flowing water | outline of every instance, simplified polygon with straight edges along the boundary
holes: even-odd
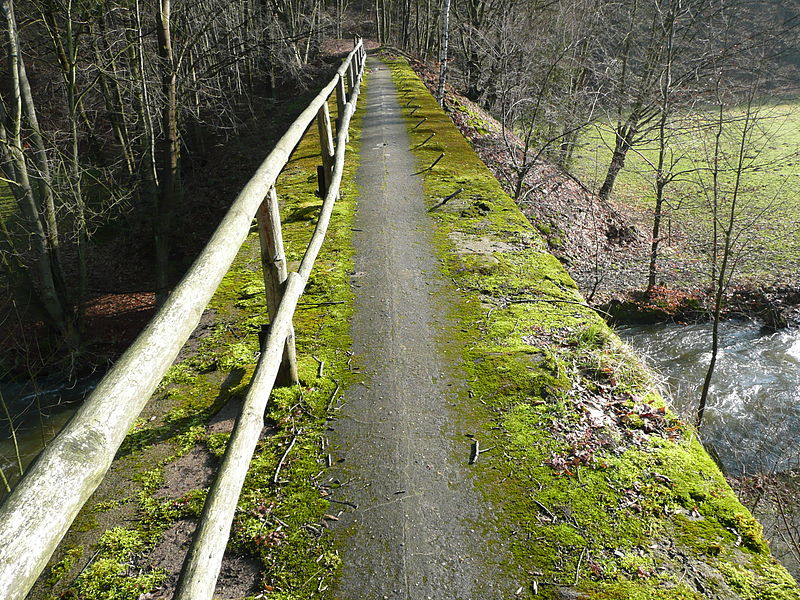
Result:
[[[62,382],[43,380],[33,384],[0,383],[0,468],[11,486],[18,480],[20,473],[20,465],[24,470],[39,453],[48,441],[53,438],[74,413],[85,396],[93,390],[99,380],[96,376],[76,383],[68,384]],[[5,487],[0,478],[0,499],[5,494]],[[13,437],[7,413],[13,423]]]
[[[735,476],[788,470],[800,466],[800,340],[800,330],[786,330],[773,333],[762,333],[760,324],[752,321],[727,321],[722,324],[720,350],[701,432],[705,444],[715,450],[728,474]],[[674,408],[688,421],[694,422],[703,380],[710,358],[711,324],[680,325],[662,324],[617,328],[619,335],[640,353],[662,375]]]

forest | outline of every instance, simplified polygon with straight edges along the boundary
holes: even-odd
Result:
[[[201,0],[1,0],[3,23],[0,80],[0,435],[14,447],[0,464],[0,493],[9,492],[28,466],[15,432],[61,408],[42,405],[38,396],[49,388],[83,398],[165,303],[259,163],[358,42],[388,61],[407,60],[540,236],[539,242],[564,265],[584,297],[557,301],[599,311],[630,344],[661,359],[660,389],[672,388],[678,421],[665,408],[634,404],[644,428],[654,418],[670,443],[682,430],[699,431],[716,462],[758,518],[769,521],[772,549],[793,573],[800,569],[800,508],[792,500],[800,452],[794,440],[800,416],[794,408],[800,376],[800,185],[800,4],[792,0]],[[225,339],[225,351],[175,365],[158,393],[178,403],[178,387],[222,377],[235,383],[213,401],[197,397],[136,425],[124,448],[132,454],[175,435],[175,459],[204,444],[218,460],[226,443],[202,423],[221,399],[242,393],[268,326],[249,316],[245,326],[211,322],[222,304],[214,304],[189,345],[200,354]],[[321,436],[295,450],[317,468],[327,444],[324,431],[340,389],[335,370],[359,373],[343,355],[322,360],[321,337],[305,360],[304,388],[275,396],[267,426],[281,432],[259,446],[281,456],[254,519],[287,501],[278,477],[301,436]],[[615,339],[599,317],[597,325],[551,333],[565,355],[588,348],[600,357]],[[588,372],[599,376],[598,399],[619,387],[614,366],[575,368],[581,386]],[[282,562],[270,553],[284,538],[266,539],[259,533],[234,531],[281,569]],[[316,290],[308,305],[346,311],[347,301]],[[264,289],[250,282],[228,307],[255,309],[254,297]],[[284,222],[304,237],[310,206],[299,206]],[[291,502],[320,499],[316,475]],[[461,201],[464,187],[443,192],[434,209]],[[165,478],[161,463],[142,487],[155,492]],[[298,318],[302,341],[313,339],[310,312]],[[164,518],[196,517],[192,502]],[[316,185],[314,177],[287,170],[302,186]],[[319,420],[304,434],[294,418]],[[509,296],[497,308],[513,311],[517,298]],[[472,465],[485,449],[474,439]],[[566,276],[558,279],[559,293],[571,288]],[[345,279],[334,264],[324,276]],[[579,553],[575,573],[589,568]],[[320,569],[334,571],[334,559],[324,560]],[[280,200],[295,207],[291,190]],[[324,173],[315,196],[324,198]],[[552,477],[573,476],[566,466]],[[624,426],[637,427],[630,411]]]
[[[186,239],[205,236],[224,207],[224,199],[192,198],[194,181],[202,179],[217,147],[235,139],[257,116],[263,121],[293,91],[310,86],[320,72],[324,41],[358,33],[438,65],[440,86],[447,82],[500,120],[509,152],[506,183],[519,203],[532,202],[544,182],[534,179],[541,160],[578,177],[605,203],[612,199],[619,178],[627,190],[630,171],[639,173],[637,195],[653,201],[648,278],[637,285],[649,290],[656,286],[664,223],[676,211],[696,215],[707,224],[691,245],[704,247],[703,287],[721,287],[751,245],[777,244],[740,235],[752,220],[784,223],[795,216],[788,165],[797,147],[773,149],[781,115],[767,114],[763,99],[791,101],[797,83],[797,7],[794,2],[707,0],[581,0],[573,2],[534,0],[378,0],[374,3],[312,0],[180,3],[170,2],[4,1],[4,24],[0,145],[3,174],[2,217],[3,321],[7,331],[5,373],[54,362],[87,365],[87,309],[102,293],[139,292],[118,302],[147,307],[165,298],[198,247]],[[776,255],[779,268],[796,266],[797,240],[785,237]],[[753,171],[773,170],[777,163],[784,175],[767,183],[744,184]],[[24,331],[36,331],[37,342],[25,337]]]

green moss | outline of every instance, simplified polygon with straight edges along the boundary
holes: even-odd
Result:
[[[209,435],[206,439],[206,445],[209,452],[218,458],[222,458],[224,454],[230,434],[226,433],[216,433]]]
[[[84,600],[128,600],[154,590],[166,575],[161,572],[132,570],[160,541],[163,533],[179,519],[195,519],[200,515],[207,491],[199,488],[173,498],[164,492],[166,466],[197,447],[221,459],[229,433],[208,433],[208,422],[226,403],[240,401],[246,394],[258,355],[258,334],[267,317],[258,236],[252,232],[211,301],[192,349],[170,369],[161,386],[120,449],[119,457],[93,503],[85,508],[80,519],[86,532],[71,530],[67,540],[86,539],[85,565],[65,550],[59,558],[57,573],[84,568],[81,576],[72,580],[60,575],[62,597]],[[348,274],[352,269],[351,229],[357,194],[355,183],[364,95],[353,119],[341,196],[333,212],[330,229],[294,321],[301,386],[274,390],[267,412],[268,434],[259,442],[237,508],[228,550],[257,558],[263,567],[261,582],[270,597],[302,600],[319,596],[320,581],[332,577],[339,566],[339,559],[314,532],[329,506],[320,494],[316,479],[325,465],[319,447],[331,398],[348,381],[349,319],[353,306]],[[314,197],[319,150],[316,127],[310,128],[276,184],[281,206],[284,241],[290,262],[300,259],[309,239],[320,201]],[[115,514],[123,515],[129,527],[103,530],[104,523],[113,521]],[[296,441],[282,465],[278,484],[272,483],[278,464],[292,440]],[[320,377],[314,355],[326,364]],[[329,104],[335,118],[336,102]]]
[[[500,517],[495,525],[511,543],[512,573],[528,572],[563,587],[579,589],[588,598],[701,598],[707,595],[675,575],[695,566],[705,575],[704,587],[733,586],[741,568],[752,576],[762,597],[799,598],[797,587],[785,570],[770,558],[759,527],[739,502],[689,427],[676,420],[652,385],[650,376],[599,317],[585,305],[572,280],[538,235],[559,234],[551,223],[532,228],[403,60],[388,60],[396,83],[419,108],[412,119],[404,108],[420,170],[429,166],[443,150],[445,158],[423,173],[426,197],[437,226],[436,238],[444,273],[460,291],[459,301],[447,303],[461,338],[461,376],[469,382],[469,392],[463,400],[465,418],[474,424],[482,445],[497,446],[492,458],[475,465],[477,483]],[[442,206],[439,201],[460,187],[465,191]],[[471,240],[469,253],[458,246],[461,239]],[[426,117],[425,128],[412,129],[420,117]],[[436,146],[423,141],[433,132]],[[550,586],[540,592],[554,598]]]
[[[117,527],[105,532],[98,540],[96,554],[73,583],[73,588],[61,597],[64,598],[96,598],[106,600],[138,600],[141,595],[151,590],[165,578],[165,573],[161,571],[151,571],[134,575],[130,573],[131,566],[130,562],[135,553],[143,548],[144,541],[138,531]]]
[[[159,571],[152,571],[148,573],[137,575],[129,575],[130,566],[114,558],[98,558],[77,578],[72,589],[60,597],[64,599],[73,599],[96,598],[100,600],[139,600],[142,594],[151,591],[166,578],[166,573]]]
[[[71,571],[76,563],[83,554],[83,547],[72,547],[65,549],[64,557],[58,562],[51,567],[47,580],[47,585],[51,586],[57,583],[67,574]]]
[[[453,98],[451,101],[453,108],[467,116],[467,125],[481,135],[485,135],[491,132],[496,132],[498,127],[484,118],[482,111],[480,111],[469,102],[459,99]]]
[[[763,569],[760,573],[734,563],[725,563],[720,566],[720,570],[725,574],[726,580],[732,589],[745,600],[779,600],[796,597],[796,584],[792,578],[786,574],[775,570]]]
[[[661,587],[649,583],[643,583],[632,581],[623,581],[610,584],[600,583],[595,585],[589,596],[592,600],[702,600],[704,597],[681,582],[667,587],[667,583]]]

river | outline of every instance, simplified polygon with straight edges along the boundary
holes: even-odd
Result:
[[[13,421],[16,440],[12,437],[6,412],[0,403],[0,468],[11,486],[19,479],[21,462],[23,470],[37,456],[47,442],[55,436],[74,413],[85,396],[93,390],[99,380],[99,377],[93,377],[70,384],[55,380],[42,380],[34,384],[0,383],[0,396],[4,402]],[[0,477],[0,498],[4,496],[6,490]]]
[[[725,321],[722,327],[721,349],[701,433],[705,444],[715,450],[728,474],[734,476],[781,471],[800,465],[800,372],[800,330],[787,330],[763,335],[759,323],[752,321]],[[680,325],[662,324],[657,325],[617,327],[618,334],[640,353],[662,377],[674,408],[688,421],[694,421],[701,386],[710,355],[711,324]],[[93,377],[71,385],[55,381],[40,381],[36,390],[29,385],[0,383],[0,391],[13,417],[21,461],[25,467],[74,413],[83,397],[94,388],[100,377]],[[0,467],[9,479],[16,479],[19,471],[15,449],[5,415],[0,411]]]
[[[785,330],[773,333],[763,333],[758,322],[730,320],[723,323],[721,329],[721,346],[701,433],[704,443],[714,449],[728,474],[734,476],[785,471],[800,464],[800,441],[797,434],[800,430],[800,330]],[[695,419],[700,391],[710,357],[711,325],[706,323],[691,325],[654,325],[617,328],[619,335],[640,353],[661,374],[674,407],[682,417],[691,422]]]

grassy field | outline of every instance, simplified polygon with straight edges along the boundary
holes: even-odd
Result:
[[[756,120],[746,149],[739,205],[736,215],[739,247],[743,252],[738,274],[765,283],[776,283],[800,271],[800,109],[800,98],[792,102],[762,103],[755,109]],[[709,195],[715,138],[714,112],[712,108],[708,112],[686,117],[669,129],[667,164],[678,177],[666,188],[667,212],[664,235],[670,234],[667,243],[673,252],[681,252],[701,270],[708,262],[712,223]],[[649,141],[629,152],[614,189],[615,200],[641,214],[652,214],[655,194],[654,185],[658,156],[657,130]],[[576,175],[592,189],[599,189],[610,161],[614,140],[610,122],[599,122],[584,134],[573,167]],[[744,109],[728,109],[724,116],[732,122],[726,126],[722,139],[721,213],[727,221],[734,182],[733,166],[738,160]],[[643,220],[642,225],[649,236],[651,225]]]

